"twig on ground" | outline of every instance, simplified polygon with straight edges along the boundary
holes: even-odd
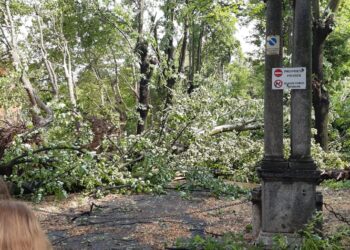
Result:
[[[329,213],[333,214],[338,220],[344,223],[345,223],[350,226],[350,220],[341,214],[335,211],[333,207],[330,204],[324,203],[323,204],[327,211],[329,211]]]
[[[94,206],[95,207],[100,208],[105,208],[109,206],[102,206],[98,205],[93,202],[90,205],[90,210],[88,211],[83,212],[76,216],[71,219],[72,223],[73,222],[77,219],[84,216],[91,216],[93,211]]]
[[[217,210],[231,207],[244,204],[250,202],[250,200],[249,199],[245,199],[241,201],[233,204],[232,203],[207,209],[200,209],[193,211],[185,213],[175,213],[167,215],[160,216],[156,216],[144,217],[138,219],[142,219],[142,221],[135,221],[135,223],[135,224],[143,222],[150,220],[153,222],[161,220],[167,218],[174,218],[180,216],[204,213]],[[128,220],[131,218],[122,217],[124,218],[118,218],[115,220],[109,220],[111,219],[100,221],[92,222],[88,222],[88,225],[98,225],[103,224],[114,223],[117,225],[123,225],[125,224],[116,223],[119,221]],[[133,219],[137,219],[139,218],[135,218]],[[134,223],[134,222],[130,222],[130,223]]]

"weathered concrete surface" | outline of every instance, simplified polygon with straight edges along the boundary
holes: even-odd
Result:
[[[270,249],[270,245],[271,246],[275,245],[273,240],[276,235],[277,234],[273,233],[261,232],[259,235],[258,242],[262,243],[262,244],[267,247],[264,249]],[[284,233],[279,235],[284,236],[287,242],[286,242],[290,248],[291,249],[296,249],[301,243],[301,238],[291,233]]]
[[[306,90],[292,90],[291,107],[291,156],[288,162],[283,159],[283,132],[279,131],[284,127],[281,122],[283,105],[278,94],[271,90],[271,67],[276,67],[282,58],[281,54],[273,58],[266,55],[265,71],[265,117],[264,121],[265,129],[265,136],[264,159],[258,171],[262,180],[261,213],[258,204],[253,202],[253,219],[255,226],[259,227],[259,219],[261,214],[261,228],[258,239],[268,248],[272,246],[272,237],[276,234],[284,234],[293,245],[299,241],[292,235],[304,227],[312,217],[316,209],[316,185],[319,174],[310,154],[311,150],[311,52],[312,46],[311,31],[311,1],[294,0],[293,61],[293,67],[306,67]],[[282,21],[282,3],[278,0],[268,0],[267,5],[267,26],[266,31],[268,35],[272,32],[279,35]],[[254,234],[258,231],[254,229]]]
[[[301,229],[311,218],[315,210],[316,204],[315,196],[316,192],[316,185],[311,183],[297,182],[286,183],[279,181],[273,182],[263,182],[262,197],[263,202],[262,205],[262,231],[270,233],[293,233]]]
[[[262,217],[261,198],[261,185],[260,187],[253,189],[251,193],[252,195],[252,226],[253,228],[252,232],[252,236],[255,240],[258,237],[261,229]]]
[[[312,102],[311,93],[311,66],[312,44],[312,34],[311,23],[312,19],[311,12],[311,1],[299,0],[295,0],[293,40],[293,67],[306,67],[306,89],[302,90],[292,90],[291,93],[291,159],[305,159],[310,158],[311,144],[311,100]]]
[[[280,46],[280,55],[265,55],[265,79],[264,102],[264,159],[283,159],[283,91],[277,90],[272,90],[272,68],[282,66],[282,46]],[[266,36],[273,35],[279,35],[282,39],[282,1],[278,0],[269,0],[267,3],[267,8],[266,13],[267,17],[266,30]]]

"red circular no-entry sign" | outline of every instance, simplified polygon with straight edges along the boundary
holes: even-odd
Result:
[[[280,89],[278,88],[282,88],[283,84],[283,81],[279,80],[276,80],[274,83],[275,88]]]
[[[280,69],[275,69],[274,74],[276,77],[281,77],[283,75],[283,71]]]

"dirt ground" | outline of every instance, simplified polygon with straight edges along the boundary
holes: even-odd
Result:
[[[55,249],[163,249],[172,246],[177,238],[184,237],[190,237],[196,235],[207,235],[218,236],[228,232],[243,233],[248,240],[251,236],[245,232],[246,228],[251,222],[251,204],[248,200],[217,199],[204,192],[196,192],[185,199],[178,192],[170,191],[164,195],[137,195],[125,196],[113,194],[99,199],[94,199],[77,194],[71,196],[66,200],[60,202],[47,200],[39,204],[32,206],[47,233]],[[350,194],[349,190],[336,191],[322,188],[325,203],[329,204],[338,212],[350,220]],[[324,231],[327,233],[336,231],[338,227],[345,224],[339,221],[335,216],[324,209]]]

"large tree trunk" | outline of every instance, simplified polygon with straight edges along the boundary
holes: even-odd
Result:
[[[26,71],[23,70],[20,79],[26,92],[27,92],[31,105],[30,114],[31,112],[33,124],[38,127],[45,126],[53,120],[53,112],[51,108],[50,108],[44,103],[36,92],[27,75]],[[39,110],[43,111],[46,115],[46,117],[42,117]]]
[[[203,42],[204,30],[204,26],[203,23],[200,27],[199,37],[198,37],[197,54],[196,69],[196,73],[201,71],[202,63],[202,50]]]
[[[324,40],[319,36],[317,32],[314,32],[314,36],[312,56],[313,65],[312,66],[313,79],[312,84],[313,96],[312,100],[315,113],[315,127],[317,131],[315,138],[316,142],[326,151],[328,150],[328,127],[329,103],[329,95],[328,91],[324,88],[323,65],[323,52]]]
[[[183,73],[184,71],[185,62],[186,56],[187,47],[188,33],[188,29],[189,29],[187,17],[186,17],[184,25],[184,29],[183,38],[182,42],[180,55],[179,58],[178,73]]]
[[[120,130],[120,134],[123,135],[123,133],[124,133],[127,121],[127,117],[126,106],[124,102],[120,91],[119,84],[118,73],[119,75],[118,68],[116,58],[114,58],[115,68],[115,79],[113,79],[111,80],[111,84],[114,96],[115,102],[115,108],[116,110],[119,114],[119,120],[120,124],[119,126]]]
[[[323,51],[325,42],[330,33],[333,31],[334,21],[334,14],[339,6],[340,0],[330,0],[326,9],[321,18],[320,15],[320,7],[319,0],[313,0],[313,18],[314,16],[313,32],[312,65],[313,82],[312,87],[313,96],[312,100],[315,113],[315,128],[317,129],[317,133],[315,137],[316,142],[319,143],[323,150],[328,151],[328,128],[329,106],[330,103],[329,98],[329,94],[325,87],[323,63]]]
[[[188,91],[187,89],[188,94],[191,94],[195,88],[194,83],[195,66],[196,60],[195,38],[195,25],[193,21],[192,22],[192,30],[190,38],[189,58],[189,67],[188,86]]]
[[[137,110],[140,116],[140,118],[137,125],[137,134],[141,134],[145,129],[149,108],[149,82],[152,75],[152,70],[150,66],[150,63],[148,59],[148,43],[144,41],[138,44],[138,50],[141,60],[140,65],[141,69],[140,71],[141,75],[141,79],[139,85],[139,95],[138,106]]]
[[[53,120],[53,113],[50,107],[45,104],[37,93],[28,76],[27,69],[28,68],[22,60],[18,44],[16,29],[14,20],[11,12],[10,5],[10,1],[4,1],[4,8],[1,9],[4,17],[5,26],[0,26],[6,46],[9,48],[9,52],[12,58],[12,62],[14,67],[17,72],[21,74],[20,79],[21,82],[28,95],[30,103],[30,112],[32,116],[33,124],[36,126],[44,126]],[[5,34],[10,34],[8,39]],[[42,113],[46,115],[43,118]],[[7,28],[7,32],[3,31]]]
[[[143,24],[144,4],[144,0],[139,0],[139,9],[138,26],[138,30],[139,36],[136,48],[136,52],[137,52],[140,58],[140,69],[141,79],[139,83],[139,90],[138,105],[137,110],[139,114],[140,118],[137,125],[137,134],[141,134],[145,130],[146,124],[149,108],[149,82],[153,72],[150,63],[148,52],[148,45],[147,41],[143,37]]]
[[[166,107],[172,103],[173,93],[173,89],[175,85],[176,81],[175,71],[174,56],[175,49],[173,44],[174,24],[174,7],[168,0],[167,4],[168,8],[166,15],[168,20],[167,21],[167,35],[169,42],[168,41],[168,46],[166,50],[167,58],[167,68],[168,72],[167,77],[167,85],[166,83],[167,89],[166,103],[165,105]]]
[[[76,109],[77,103],[75,91],[75,83],[74,83],[72,67],[71,56],[68,45],[68,40],[67,42],[65,38],[63,38],[63,44],[62,48],[63,58],[63,66],[65,75],[67,82],[69,93],[70,100],[74,109],[75,107]]]
[[[192,28],[192,32],[190,54],[191,55],[190,66],[189,83],[188,94],[190,94],[199,86],[195,86],[194,81],[194,75],[199,72],[201,71],[202,61],[202,49],[203,45],[204,29],[204,23],[200,24],[199,29],[199,31],[196,31],[196,24],[193,23]]]
[[[40,46],[41,55],[45,65],[46,69],[48,73],[52,89],[52,91],[54,98],[58,98],[58,82],[56,73],[52,64],[48,57],[48,53],[44,42],[43,30],[41,17],[40,17],[38,13],[37,20],[39,29],[40,37],[40,41],[39,48]]]

